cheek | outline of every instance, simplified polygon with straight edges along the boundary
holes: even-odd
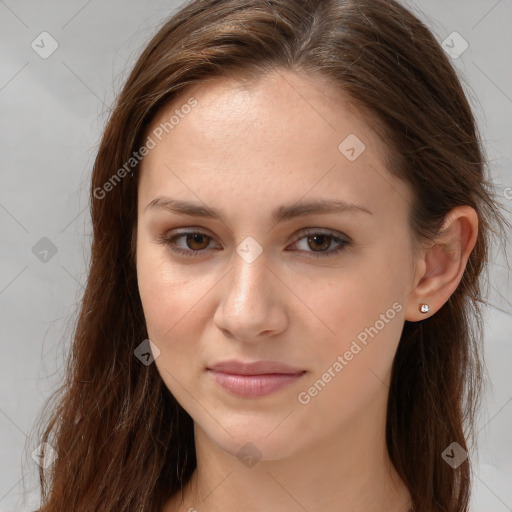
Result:
[[[199,368],[201,359],[197,344],[191,343],[193,339],[201,339],[200,328],[201,324],[198,318],[201,313],[201,291],[192,278],[177,273],[161,253],[166,251],[141,248],[138,254],[137,267],[139,290],[149,338],[157,346],[160,351],[155,363],[166,386],[181,403],[186,403],[187,396],[182,383],[188,382],[190,376]]]
[[[384,379],[391,366],[403,330],[407,277],[410,271],[406,241],[404,244],[385,244],[365,253],[365,258],[354,256],[349,271],[343,271],[320,287],[310,299],[314,310],[328,329],[323,328],[322,343],[316,346],[315,350],[319,357],[318,377],[335,363],[338,356],[345,356],[347,363],[343,370],[344,378],[349,389],[361,379],[372,378],[372,372]],[[340,386],[342,379],[337,379]]]
[[[196,268],[192,265],[173,265],[165,250],[159,245],[140,243],[137,255],[137,271],[138,285],[149,338],[160,348],[160,355],[157,361],[157,366],[181,374],[192,366],[201,366],[201,341],[204,337],[203,330],[207,324],[205,320],[212,316],[211,306],[208,302],[208,296],[218,280],[215,275],[205,274],[198,277]]]
[[[139,239],[137,247],[137,276],[139,292],[148,329],[157,338],[161,338],[164,333],[173,327],[198,300],[197,295],[197,288],[191,283],[190,276],[185,275],[181,272],[179,267],[171,265],[170,258],[162,246],[151,242],[145,233],[139,233]]]
[[[332,331],[323,336],[321,342],[310,347],[309,351],[315,370],[303,386],[299,410],[304,412],[303,420],[309,429],[325,429],[328,424],[334,431],[342,423],[360,412],[378,397],[385,396],[388,391],[390,372],[403,327],[403,298],[391,274],[383,272],[384,264],[380,266],[376,263],[373,267],[365,264],[339,280],[326,284],[324,297],[318,294],[315,306],[320,316]]]
[[[162,268],[140,272],[139,289],[148,331],[148,333],[154,337],[154,341],[165,346],[173,340],[178,340],[182,338],[180,334],[186,326],[190,327],[201,310],[201,300],[204,295],[204,289],[199,288],[194,280],[179,277],[173,271]]]

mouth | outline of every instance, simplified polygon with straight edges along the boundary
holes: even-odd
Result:
[[[227,391],[237,396],[250,398],[265,396],[275,392],[300,379],[307,371],[284,364],[273,361],[261,361],[246,363],[235,361],[224,361],[206,369],[217,384]]]

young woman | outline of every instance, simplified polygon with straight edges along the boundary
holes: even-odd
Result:
[[[493,196],[473,115],[450,61],[427,28],[400,4],[387,0],[198,0],[187,3],[166,22],[140,56],[116,103],[99,149],[91,180],[93,239],[89,275],[60,401],[40,438],[59,454],[49,469],[41,468],[42,511],[191,511],[456,512],[468,510],[471,481],[469,442],[480,390],[481,358],[480,287],[492,230],[504,229],[506,223]]]

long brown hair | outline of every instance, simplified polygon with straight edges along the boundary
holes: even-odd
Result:
[[[168,391],[154,364],[144,366],[133,352],[148,337],[137,284],[135,260],[138,166],[131,158],[144,143],[148,128],[157,112],[192,85],[228,75],[255,79],[275,70],[285,69],[325,78],[370,118],[389,147],[388,170],[409,184],[415,196],[409,219],[416,240],[434,240],[447,213],[458,205],[471,205],[479,215],[479,235],[458,288],[436,314],[420,322],[405,322],[393,366],[387,413],[386,439],[390,458],[411,494],[415,512],[468,511],[471,479],[470,458],[454,470],[440,455],[454,441],[468,452],[483,381],[481,304],[486,303],[481,289],[491,235],[503,233],[507,224],[486,174],[487,166],[473,114],[452,64],[432,34],[418,18],[393,0],[194,0],[181,7],[158,31],[139,58],[117,100],[106,127],[94,165],[90,191],[93,237],[87,282],[67,363],[65,381],[45,404],[50,413],[38,442],[48,442],[59,455],[48,469],[40,468],[41,511],[161,512],[164,502],[188,480],[196,465],[192,419]]]

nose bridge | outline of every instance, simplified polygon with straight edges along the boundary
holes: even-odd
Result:
[[[228,308],[232,314],[243,314],[245,310],[249,308],[255,313],[263,307],[270,304],[270,281],[272,274],[267,267],[268,262],[262,253],[255,260],[250,263],[237,253],[233,259],[233,267],[224,298],[224,306]]]
[[[255,260],[249,263],[240,254],[235,254],[232,263],[233,267],[224,285],[221,298],[215,316],[215,321],[218,328],[236,338],[246,341],[259,341],[258,336],[263,332],[276,332],[284,328],[286,317],[283,307],[279,305],[277,291],[275,287],[276,278],[268,267],[268,262],[264,254],[260,254]]]

